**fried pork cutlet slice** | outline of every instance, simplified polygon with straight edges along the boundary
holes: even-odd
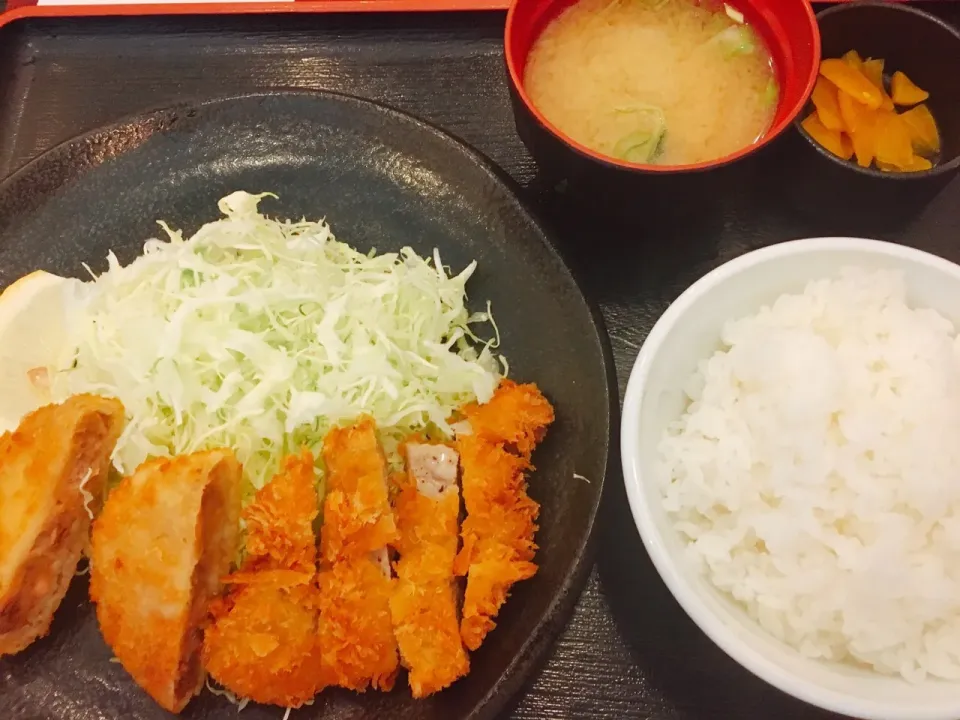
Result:
[[[382,554],[378,553],[337,562],[332,567],[322,570],[319,577],[319,596],[320,618],[318,634],[318,643],[324,674],[332,684],[360,692],[365,691],[371,685],[376,689],[388,691],[393,688],[399,665],[397,645],[393,632],[389,603],[395,581],[383,571]]]
[[[147,462],[122,481],[110,495],[93,527],[90,593],[104,638],[131,677],[166,710],[177,714],[202,687],[204,678],[200,654],[209,601],[216,596],[238,550],[241,467],[231,450],[215,450]]]
[[[90,395],[76,395],[59,405],[44,406],[24,417],[16,431],[0,435],[0,656],[17,653],[48,632],[54,614],[66,592],[88,540],[91,514],[98,510],[110,465],[110,457],[124,426],[124,408],[118,400]]]
[[[390,599],[391,614],[402,663],[409,671],[409,681],[414,698],[422,698],[445,688],[469,671],[469,660],[460,636],[453,566],[459,542],[458,453],[447,445],[409,443],[404,446],[406,473],[398,480],[399,490],[395,505],[399,535],[394,547],[398,553],[396,586]]]
[[[510,381],[503,381],[490,401],[483,405],[470,404],[461,411],[469,426],[468,432],[459,435],[457,441],[462,472],[462,489],[467,516],[461,530],[463,545],[455,562],[455,574],[467,576],[460,631],[464,643],[470,651],[479,648],[488,632],[495,627],[494,619],[505,601],[512,585],[535,574],[537,567],[533,561],[536,549],[534,538],[539,505],[527,495],[525,472],[531,470],[530,455],[554,418],[553,408],[534,385],[518,385]]]
[[[324,440],[323,455],[327,470],[323,528],[321,535],[321,555],[324,562],[330,564],[340,560],[365,556],[381,550],[396,538],[396,525],[389,501],[386,477],[386,460],[376,435],[376,427],[372,418],[365,416],[352,425],[330,430]]]
[[[321,530],[320,615],[318,637],[324,672],[334,684],[362,692],[369,686],[383,690],[392,689],[400,663],[390,615],[389,601],[393,588],[387,545],[397,538],[396,523],[388,498],[386,464],[372,418],[364,417],[352,426],[330,430],[324,441],[324,458],[327,469],[327,494],[324,501],[324,522]]]
[[[501,381],[492,399],[484,404],[471,403],[461,409],[461,413],[468,422],[474,435],[495,444],[503,444],[519,456],[529,460],[535,447],[539,443],[554,420],[554,408],[534,384],[519,384],[507,379]]]
[[[262,703],[290,707],[299,707],[313,698],[326,683],[322,676],[317,644],[318,618],[316,576],[316,539],[312,525],[319,512],[313,456],[307,449],[298,456],[288,457],[276,477],[259,491],[242,513],[247,528],[245,561],[241,570],[227,578],[230,588],[227,596],[211,605],[212,624],[205,632],[203,658],[206,669],[215,680],[236,695]]]
[[[312,580],[317,570],[317,540],[313,524],[320,511],[313,454],[305,447],[299,455],[292,455],[286,458],[276,476],[256,494],[255,499],[241,512],[246,527],[244,573],[265,570],[285,570],[304,573]]]

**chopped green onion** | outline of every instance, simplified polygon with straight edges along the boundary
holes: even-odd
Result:
[[[768,107],[775,105],[779,96],[779,90],[777,82],[774,78],[770,78],[765,87],[763,98],[764,105]]]
[[[727,28],[716,35],[706,43],[711,44],[716,44],[720,46],[726,58],[730,58],[739,55],[747,55],[753,53],[756,47],[755,37],[748,25],[735,25]]]
[[[632,163],[648,163],[653,161],[662,149],[662,142],[665,136],[665,128],[661,128],[659,132],[646,130],[640,130],[630,133],[619,140],[614,148],[613,154],[617,157]]]
[[[658,124],[663,118],[663,112],[661,108],[657,106],[641,102],[636,102],[630,105],[617,106],[613,110],[618,113],[648,113],[653,116],[653,122]]]
[[[648,163],[653,161],[661,151],[666,132],[666,120],[662,109],[656,106],[638,102],[635,106],[615,108],[617,112],[633,112],[637,114],[639,127],[621,138],[615,145],[612,151],[612,156],[634,163]]]

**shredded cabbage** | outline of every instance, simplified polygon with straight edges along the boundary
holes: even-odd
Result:
[[[129,421],[113,456],[118,471],[129,474],[148,457],[176,455],[219,446],[231,447],[243,463],[249,491],[263,486],[274,474],[282,456],[306,445],[318,456],[326,430],[368,412],[377,421],[388,456],[395,460],[398,441],[411,432],[432,428],[450,436],[448,420],[457,407],[470,400],[488,401],[507,366],[495,352],[498,342],[491,312],[469,314],[465,286],[475,269],[475,261],[454,276],[442,264],[437,250],[426,260],[406,246],[397,253],[363,254],[336,240],[326,221],[276,221],[259,213],[260,196],[239,191],[219,201],[224,218],[206,225],[189,239],[161,222],[167,240],[149,239],[141,256],[124,268],[111,251],[108,270],[94,280],[71,324],[70,353],[54,376],[53,391],[58,400],[83,391],[115,396],[125,404]],[[490,324],[495,338],[481,342],[470,327],[478,322]]]
[[[93,469],[88,469],[82,478],[78,486],[79,491],[83,500],[83,506],[86,513],[92,522],[94,519],[94,514],[91,508],[91,504],[95,499],[92,493],[87,490],[86,485],[93,475]]]
[[[206,676],[205,685],[208,691],[215,696],[222,697],[237,708],[238,715],[250,702],[249,698],[242,698],[237,696],[225,687],[219,687],[214,684],[210,676]]]

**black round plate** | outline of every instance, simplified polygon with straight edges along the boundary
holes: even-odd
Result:
[[[517,586],[485,643],[472,657],[472,673],[443,693],[415,702],[403,682],[393,693],[326,691],[292,718],[403,720],[410,719],[492,718],[501,711],[562,629],[592,563],[591,540],[605,476],[614,448],[618,391],[603,323],[540,227],[518,199],[510,182],[478,154],[435,128],[384,106],[338,94],[290,92],[214,100],[149,113],[69,142],[42,156],[0,184],[0,288],[35,268],[84,278],[84,261],[101,270],[111,248],[125,264],[140,254],[144,240],[156,236],[158,218],[190,232],[217,217],[216,200],[235,190],[275,192],[280,200],[265,200],[261,207],[276,217],[327,217],[337,238],[361,249],[396,250],[408,244],[422,255],[438,248],[445,263],[459,269],[475,258],[480,266],[467,288],[477,309],[491,299],[513,378],[536,382],[557,407],[557,420],[536,455],[530,494],[542,504],[537,576]],[[17,656],[0,661],[0,706],[4,720],[105,717],[131,719],[168,717],[127,676],[100,637],[84,579],[78,578],[57,614],[51,634]],[[184,718],[236,720],[237,708],[205,691],[188,705]],[[250,704],[241,719],[280,718],[284,711]]]

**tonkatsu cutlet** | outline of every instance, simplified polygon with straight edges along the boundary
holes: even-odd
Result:
[[[393,546],[398,553],[396,586],[390,600],[391,615],[402,663],[409,670],[408,679],[414,698],[422,698],[445,688],[469,671],[469,660],[460,636],[453,566],[459,543],[459,520],[460,498],[457,484],[459,455],[448,445],[411,442],[402,446],[407,469],[397,480],[399,491],[395,503],[399,537]]]
[[[495,624],[494,619],[505,601],[512,585],[535,574],[537,567],[533,561],[537,547],[534,541],[539,506],[527,493],[526,471],[532,470],[531,453],[554,419],[554,409],[534,384],[520,385],[504,379],[488,403],[467,405],[461,412],[469,428],[457,437],[462,473],[462,490],[467,514],[461,529],[463,544],[455,562],[455,574],[467,577],[461,620],[461,638],[468,649],[476,651]]]
[[[325,671],[336,685],[363,692],[369,686],[382,690],[392,689],[396,677],[399,660],[388,604],[394,583],[386,556],[387,546],[397,539],[396,525],[388,494],[386,464],[372,418],[364,417],[352,425],[331,430],[324,441],[327,493],[324,502],[321,548],[319,645]]]
[[[287,707],[299,707],[313,698],[325,685],[317,650],[316,539],[312,525],[319,512],[313,456],[307,449],[299,455],[286,458],[278,474],[258,492],[242,513],[246,528],[246,556],[240,571],[226,578],[229,590],[225,598],[211,604],[212,623],[205,632],[203,658],[206,669],[217,682],[240,698]]]
[[[318,630],[319,647],[325,676],[335,685],[363,693],[368,687],[385,691],[393,689],[398,669],[398,652],[388,605],[395,582],[384,570],[378,556],[372,554],[340,561],[322,570],[319,576],[319,596],[320,618]]]
[[[324,440],[323,454],[327,470],[321,543],[321,555],[324,563],[331,564],[336,561],[380,551],[396,538],[396,526],[388,495],[386,459],[376,434],[376,425],[371,417],[363,416],[355,424],[330,430]]]

